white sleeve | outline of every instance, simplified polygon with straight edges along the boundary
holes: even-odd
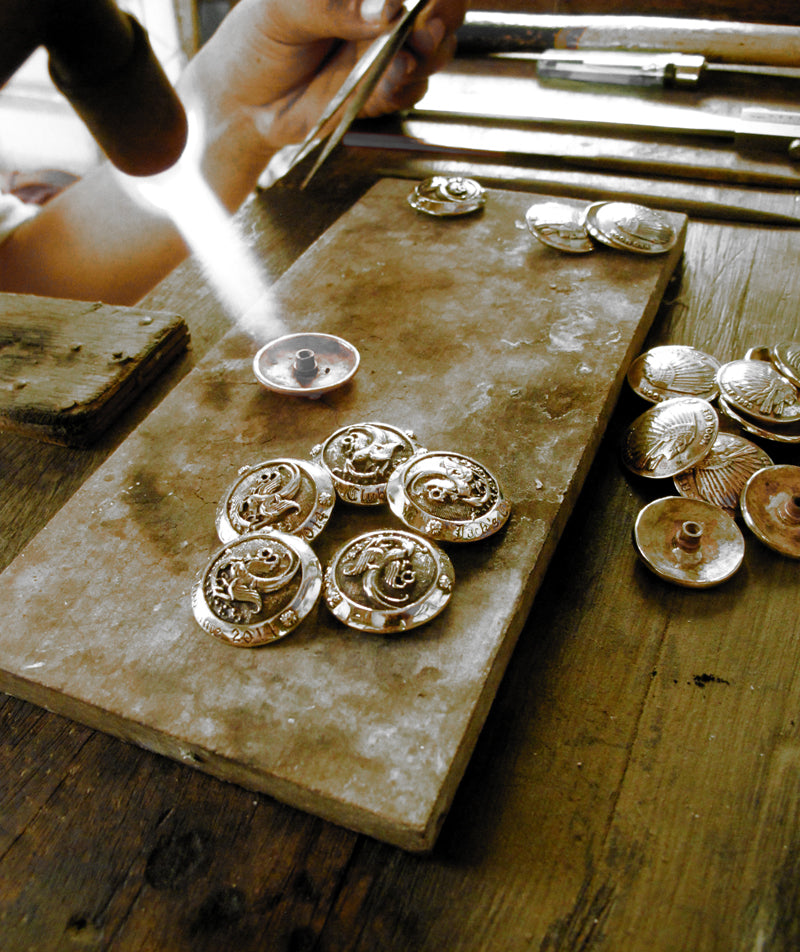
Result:
[[[24,221],[38,213],[38,206],[24,203],[15,196],[7,194],[0,194],[0,242],[7,238],[16,227]]]

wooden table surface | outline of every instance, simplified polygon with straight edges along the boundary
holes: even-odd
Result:
[[[800,568],[748,536],[744,566],[721,587],[698,592],[662,583],[637,561],[631,542],[632,523],[644,503],[674,490],[629,476],[619,463],[620,433],[645,406],[626,390],[536,600],[437,845],[429,856],[406,854],[9,697],[0,696],[0,950],[195,950],[488,952],[600,950],[627,952],[794,950],[800,947]],[[695,215],[690,222],[682,271],[666,297],[648,343],[692,343],[725,361],[753,346],[800,339],[800,229],[717,221]],[[177,270],[143,303],[183,313],[193,332],[193,350],[93,450],[70,450],[6,435],[0,437],[0,565],[4,567],[157,401],[228,327],[199,267],[190,262]],[[308,193],[288,183],[256,196],[243,209],[239,221],[274,279],[385,169],[416,176],[421,162],[366,150],[344,150]],[[745,189],[730,184],[714,197],[792,214],[798,205],[794,188]],[[653,179],[636,183],[676,199],[707,196],[708,184]],[[577,190],[619,185],[619,176],[595,172],[568,181]],[[769,445],[775,462],[800,463],[800,450]],[[519,188],[535,188],[535,167],[518,174]],[[497,167],[498,179],[515,180],[515,169]]]

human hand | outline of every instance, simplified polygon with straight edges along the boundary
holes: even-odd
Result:
[[[251,123],[265,149],[272,151],[288,143],[301,141],[369,43],[384,31],[399,12],[402,0],[359,0],[296,0],[240,0],[193,62],[188,72],[191,97],[198,101],[206,122],[228,128],[233,123]],[[448,62],[455,50],[455,32],[462,21],[467,0],[432,0],[419,15],[404,47],[395,57],[365,106],[363,115],[374,116],[411,107],[424,94],[429,76]]]

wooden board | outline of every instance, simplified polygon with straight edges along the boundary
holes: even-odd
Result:
[[[234,331],[187,377],[36,537],[2,576],[6,623],[0,634],[0,689],[411,851],[428,849],[435,840],[536,590],[601,438],[631,358],[637,353],[680,253],[645,258],[602,249],[588,256],[565,256],[534,241],[523,226],[530,195],[493,190],[483,214],[458,220],[430,220],[407,206],[408,182],[379,183],[298,260],[263,301],[264,327],[270,331],[319,329],[346,337],[358,346],[363,362],[352,384],[320,400],[307,402],[266,392],[255,380],[250,364],[258,343]],[[290,637],[260,650],[234,649],[205,634],[194,621],[188,596],[194,577],[216,547],[213,511],[240,466],[274,456],[303,456],[341,424],[375,419],[413,429],[428,448],[458,450],[482,461],[497,474],[514,509],[504,531],[481,543],[448,547],[458,578],[451,604],[433,623],[401,637],[378,637],[346,629],[320,605]],[[387,510],[337,506],[330,525],[314,545],[323,564],[341,542],[368,528],[398,524]],[[683,241],[685,217],[673,218]]]
[[[84,302],[3,293],[0,297],[0,426],[38,439],[70,445],[86,445],[97,439],[113,421],[188,344],[189,334],[184,320],[176,314]]]

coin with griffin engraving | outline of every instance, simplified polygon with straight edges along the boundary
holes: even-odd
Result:
[[[694,396],[710,401],[714,400],[718,394],[716,375],[720,365],[715,359],[702,351],[689,345],[663,345],[654,347],[637,357],[630,366],[627,376],[629,384],[638,395],[654,403],[680,396]]]
[[[551,201],[533,204],[526,211],[525,220],[530,233],[544,244],[564,252],[576,254],[585,254],[593,251],[595,247],[590,238],[585,223],[583,209],[564,203]]]
[[[770,363],[757,360],[735,360],[721,366],[717,375],[720,394],[732,408],[766,424],[782,424],[800,421],[800,405],[797,388]]]
[[[792,382],[796,387],[800,387],[800,343],[792,342],[775,345],[770,350],[770,355],[778,370]]]
[[[745,544],[743,536],[732,517],[723,510],[709,502],[677,496],[658,499],[643,508],[636,519],[634,530],[634,544],[641,559],[659,578],[692,588],[705,588],[719,584],[732,576],[740,567],[744,556]]]
[[[359,505],[378,505],[386,502],[386,487],[390,476],[397,467],[422,449],[412,431],[404,431],[383,423],[370,422],[349,425],[334,432],[325,442],[314,447],[311,454],[313,460],[323,467],[331,476],[337,494],[343,501]]]
[[[585,214],[585,225],[592,238],[613,248],[648,255],[665,253],[675,245],[678,236],[666,216],[655,210],[638,204],[613,201],[615,202],[597,202],[588,207]]]
[[[704,500],[724,509],[733,516],[738,512],[741,493],[748,479],[757,471],[773,463],[767,453],[750,441],[734,434],[719,433],[709,452],[697,465],[674,476],[673,481],[678,492],[685,497]]]
[[[415,210],[437,217],[450,217],[468,214],[483,208],[486,202],[486,191],[475,179],[458,176],[433,176],[418,184],[408,198],[408,202]]]
[[[333,511],[336,495],[331,476],[324,468],[312,462],[289,458],[276,458],[240,469],[238,477],[228,488],[218,505],[215,519],[218,536],[222,542],[228,542],[243,534],[268,530],[275,530],[301,536],[307,541],[313,540],[325,527]]]
[[[389,480],[387,495],[389,506],[404,524],[428,537],[450,542],[467,542],[483,539],[497,531],[504,525],[510,514],[510,505],[505,499],[497,479],[480,463],[464,455],[446,452],[424,452],[413,457],[396,469]]]
[[[795,559],[800,558],[800,467],[791,465],[776,465],[761,470],[753,475],[746,484],[741,497],[741,508],[746,524],[762,542],[777,552]]]
[[[281,639],[295,629],[315,606],[322,587],[322,571],[319,561],[307,543],[297,536],[276,532],[246,534],[225,545],[214,554],[193,585],[191,599],[195,618],[204,630],[229,644],[242,647],[255,647]]]
[[[401,530],[378,530],[363,534],[347,542],[336,552],[325,570],[323,596],[328,607],[335,616],[350,627],[371,632],[395,633],[417,627],[429,621],[441,612],[449,601],[455,581],[453,566],[448,556],[434,543],[420,536]]]
[[[734,408],[721,395],[718,399],[718,405],[722,415],[739,425],[745,432],[761,438],[767,440],[789,444],[800,444],[800,423],[791,423],[768,425],[752,418]]]
[[[715,410],[708,401],[693,397],[675,397],[654,405],[629,425],[623,439],[622,458],[627,468],[638,475],[650,478],[670,477],[699,463],[711,449],[719,429],[719,419]]]

